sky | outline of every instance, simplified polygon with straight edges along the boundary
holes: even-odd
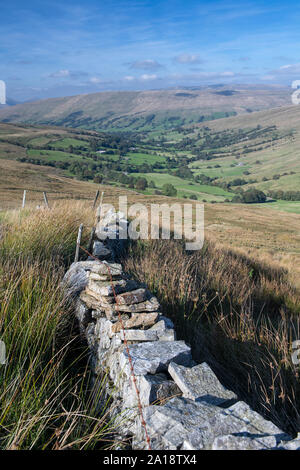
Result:
[[[111,90],[140,90],[225,83],[254,84],[278,84],[291,86],[293,80],[300,80],[300,3],[296,1],[224,0],[205,1],[199,0],[94,0],[14,0],[2,1],[0,23],[0,78],[6,82],[8,98],[21,101]]]

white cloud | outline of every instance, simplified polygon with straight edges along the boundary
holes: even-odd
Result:
[[[143,80],[154,80],[158,78],[156,74],[144,74],[139,77]]]
[[[124,80],[128,81],[132,81],[136,79],[135,78],[134,76],[126,76],[125,75]]]
[[[163,67],[162,65],[155,60],[151,59],[145,59],[147,60],[137,61],[127,64],[129,65],[131,69],[151,70],[156,70]]]
[[[101,83],[102,80],[98,77],[92,77],[88,80],[92,83],[95,84]]]
[[[88,76],[88,73],[84,71],[71,71],[67,69],[61,69],[61,70],[54,72],[47,76],[50,78],[68,78],[76,80]]]
[[[203,62],[200,58],[198,54],[190,54],[184,53],[179,55],[174,58],[174,61],[180,64],[190,64],[201,63]]]
[[[266,75],[272,77],[272,79],[287,80],[291,80],[300,78],[300,63],[296,63],[294,64],[286,64],[279,67],[278,69],[269,71]]]

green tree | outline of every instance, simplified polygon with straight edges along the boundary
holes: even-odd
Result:
[[[142,191],[146,189],[148,186],[147,180],[144,178],[138,178],[136,182],[135,187],[138,190],[142,190]]]
[[[177,194],[177,189],[172,185],[173,184],[167,183],[163,185],[162,189],[162,193],[167,196],[171,197],[175,197]]]

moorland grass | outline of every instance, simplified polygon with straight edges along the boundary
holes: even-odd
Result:
[[[191,344],[194,358],[200,362],[207,361],[226,386],[234,391],[252,407],[283,429],[294,435],[300,431],[300,384],[299,367],[292,362],[292,342],[300,338],[300,293],[290,283],[285,270],[218,246],[208,240],[201,251],[186,253],[180,240],[156,241],[133,244],[129,253],[124,260],[125,269],[141,281],[145,282],[161,301],[164,313],[173,319],[179,339],[183,339]]]
[[[111,406],[103,394],[106,377],[99,378],[92,388],[87,361],[87,350],[78,333],[73,314],[65,304],[60,285],[66,267],[73,258],[79,219],[88,226],[91,213],[80,204],[59,204],[51,210],[8,211],[2,218],[0,248],[0,338],[6,345],[7,356],[5,365],[0,365],[0,449],[89,449],[111,447],[114,424],[107,414]],[[87,230],[82,243],[86,241]],[[99,401],[103,406],[99,411]]]

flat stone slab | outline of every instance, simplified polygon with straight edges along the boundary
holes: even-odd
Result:
[[[166,371],[170,362],[172,361],[183,365],[187,365],[192,361],[190,347],[186,345],[183,341],[167,342],[169,341],[158,341],[154,342],[147,342],[129,346],[129,350],[134,370],[135,375],[139,375],[154,374],[158,372]],[[128,355],[125,349],[120,356],[120,368],[130,377],[130,371]]]
[[[88,295],[85,291],[82,291],[79,296],[82,302],[90,309],[97,310],[95,311],[100,311],[102,307],[100,302],[93,296]],[[101,315],[102,316],[106,314]]]
[[[149,297],[149,293],[147,289],[143,288],[139,288],[130,292],[126,292],[117,296],[117,301],[118,305],[128,305],[137,304],[145,301]]]
[[[189,368],[174,363],[170,363],[168,370],[169,373],[182,391],[184,397],[194,400],[200,400],[200,399],[212,404],[219,405],[230,400],[237,399],[237,397],[235,393],[225,388],[220,382],[210,367],[205,363]]]
[[[69,270],[71,270],[77,268],[81,268],[88,272],[92,272],[94,273],[107,275],[108,273],[108,266],[110,270],[112,275],[121,275],[123,271],[122,268],[121,264],[115,263],[110,263],[106,261],[101,261],[91,260],[89,261],[81,261],[74,263],[72,263]]]
[[[183,448],[192,450],[201,448],[208,449],[221,449],[223,444],[225,449],[239,449],[250,450],[254,448],[274,448],[281,439],[285,439],[289,437],[270,421],[266,420],[260,415],[254,411],[244,402],[240,401],[210,418],[204,423],[200,423],[199,428],[187,438]],[[232,444],[229,443],[230,439],[226,436],[231,436]],[[243,437],[244,439],[236,439],[236,437]]]
[[[151,442],[151,449],[156,450],[160,449],[167,450],[176,450],[180,449],[186,439],[188,439],[189,435],[203,423],[219,412],[221,408],[202,402],[195,402],[191,400],[180,397],[171,399],[164,406],[151,406],[145,409],[144,415],[148,432]],[[144,431],[141,425],[137,422],[137,434],[135,438],[138,444],[137,447],[133,442],[133,448],[145,448],[143,442],[145,438]]]
[[[113,296],[105,296],[101,295],[95,291],[96,290],[90,288],[89,285],[85,288],[85,294],[89,296],[94,298],[99,304],[102,308],[108,307],[115,302],[115,300]]]
[[[140,303],[128,305],[118,305],[119,312],[138,313],[155,312],[159,311],[160,307],[160,305],[156,297],[152,296],[150,299]],[[110,305],[106,307],[105,307],[107,315],[111,316],[117,314],[117,310],[115,305]]]
[[[133,316],[125,322],[123,322],[123,325],[124,329],[142,328],[146,328],[151,326],[156,322],[159,317],[159,313],[157,312],[153,312],[151,313],[147,313],[133,314]],[[114,333],[118,333],[122,328],[121,322],[119,321],[112,326],[112,332]]]
[[[166,317],[161,315],[159,321],[152,326],[151,329],[157,331],[158,335],[158,339],[161,341],[175,341],[176,339],[176,334],[174,329],[174,325],[172,321]]]
[[[108,283],[107,281],[96,281],[89,278],[88,288],[92,291],[101,296],[114,296],[114,290],[116,295],[125,292],[129,291],[134,290],[138,287],[138,283],[134,280],[118,279]]]
[[[273,436],[262,436],[257,438],[253,438],[245,436],[227,435],[217,437],[213,442],[211,449],[214,450],[269,450],[276,448],[276,438]]]
[[[147,428],[151,441],[151,447],[154,451],[158,449],[171,450],[219,450],[226,449],[247,450],[274,449],[281,438],[286,438],[285,434],[271,422],[264,419],[244,402],[239,402],[226,410],[202,401],[198,402],[181,397],[172,399],[162,406],[151,406],[145,409],[145,419]],[[132,448],[143,449],[144,431],[137,421],[137,432]]]
[[[121,330],[119,334],[122,341],[126,340],[129,341],[158,341],[159,337],[158,336],[157,331],[132,329],[128,329],[125,331]]]

